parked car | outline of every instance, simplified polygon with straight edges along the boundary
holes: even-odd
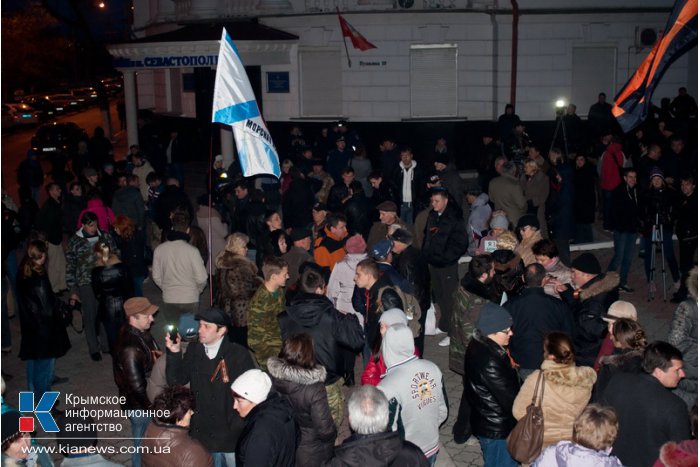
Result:
[[[13,129],[17,124],[18,117],[15,109],[11,106],[6,104],[2,104],[2,131]]]
[[[79,103],[83,107],[88,107],[93,105],[97,103],[97,90],[93,87],[85,87],[81,88],[72,89],[71,93],[74,97]]]
[[[35,125],[39,124],[43,111],[40,111],[27,104],[23,103],[10,103],[2,105],[7,105],[13,109],[17,117],[16,123],[19,125]]]
[[[40,126],[31,140],[32,149],[41,155],[49,155],[53,153],[62,152],[73,154],[76,152],[79,141],[89,139],[86,131],[73,122],[55,122]]]
[[[69,94],[54,94],[48,96],[48,100],[52,103],[56,105],[56,111],[66,113],[77,111],[80,109],[80,104],[78,100],[73,95]]]
[[[56,111],[56,104],[50,101],[47,96],[41,95],[24,96],[21,102],[25,103],[38,110],[43,111],[39,118],[43,121],[51,120],[60,114],[65,113],[62,111]]]

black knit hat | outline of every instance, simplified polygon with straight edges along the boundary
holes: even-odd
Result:
[[[487,336],[511,327],[513,323],[510,313],[503,307],[490,302],[482,306],[478,317],[475,324],[476,328],[480,331],[482,335]]]
[[[19,422],[21,416],[19,412],[13,411],[9,411],[2,414],[1,419],[2,430],[1,428],[2,444],[3,444],[11,439],[20,432],[19,427]]]
[[[572,261],[572,269],[575,269],[584,273],[597,275],[601,273],[601,267],[599,262],[595,256],[591,253],[583,253]]]
[[[517,225],[517,230],[527,226],[530,226],[539,230],[540,228],[540,224],[538,219],[536,215],[532,214],[526,214],[519,219]]]

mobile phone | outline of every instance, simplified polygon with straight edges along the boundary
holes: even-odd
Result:
[[[178,333],[177,327],[171,324],[166,326],[166,329],[168,333],[170,339],[172,343],[176,342]]]

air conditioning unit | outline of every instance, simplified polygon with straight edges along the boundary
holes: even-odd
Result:
[[[647,27],[637,26],[635,29],[635,46],[638,48],[649,48],[654,46],[659,38],[663,32],[655,28],[651,27]]]

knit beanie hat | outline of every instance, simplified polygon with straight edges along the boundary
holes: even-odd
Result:
[[[572,268],[588,274],[598,275],[602,272],[600,264],[596,257],[591,253],[583,253],[572,261]]]

